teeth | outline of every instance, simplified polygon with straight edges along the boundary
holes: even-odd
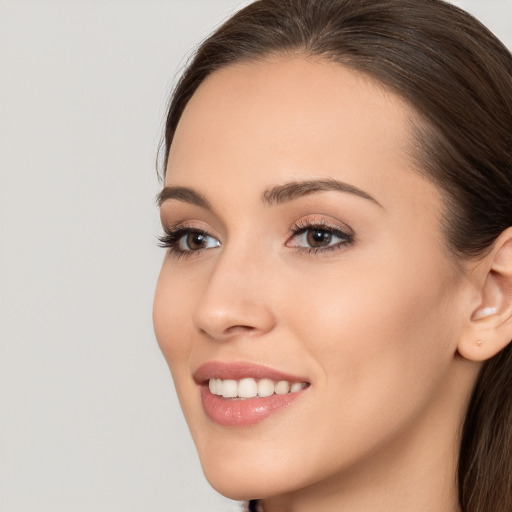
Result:
[[[238,381],[230,379],[212,379],[209,380],[209,388],[211,393],[226,398],[253,398],[257,396],[262,397],[266,397],[275,394],[279,395],[298,392],[306,387],[307,383],[295,382],[291,383],[287,381],[280,381],[276,382],[270,379],[262,379],[258,380],[251,378],[245,378]]]
[[[292,384],[291,385],[290,392],[292,393],[300,391],[302,388],[302,383],[296,382]]]
[[[237,397],[238,385],[237,381],[235,380],[224,380],[221,385],[222,385],[222,389],[221,393],[224,398],[232,398]]]
[[[275,393],[279,395],[286,394],[290,391],[290,383],[286,381],[279,381],[275,386]]]
[[[237,392],[238,397],[243,398],[252,398],[257,396],[258,392],[258,386],[255,380],[251,378],[246,378],[239,381],[238,385]]]
[[[275,389],[274,383],[272,380],[268,379],[260,379],[257,384],[258,388],[258,396],[261,397],[271,396],[274,392],[274,387]]]

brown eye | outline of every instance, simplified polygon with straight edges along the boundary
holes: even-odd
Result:
[[[353,234],[342,230],[336,227],[332,227],[325,225],[312,225],[308,227],[297,227],[293,230],[294,234],[285,244],[289,247],[295,247],[301,249],[313,251],[317,253],[323,252],[329,250],[341,249],[352,244],[354,239]]]
[[[185,245],[188,250],[199,250],[205,248],[208,240],[208,237],[201,233],[196,233],[192,232],[187,235],[186,236],[184,241]]]
[[[190,252],[199,251],[204,249],[208,249],[220,246],[220,241],[204,232],[191,230],[178,237],[177,238],[177,250],[184,252]]]
[[[306,240],[309,246],[313,248],[319,248],[329,246],[331,243],[333,235],[332,233],[326,230],[322,229],[311,229],[307,231]]]
[[[203,250],[221,247],[220,241],[206,232],[198,229],[182,228],[172,229],[168,228],[164,228],[165,234],[159,238],[160,243],[160,247],[168,248],[170,253],[180,257],[190,255],[194,252],[198,253]]]

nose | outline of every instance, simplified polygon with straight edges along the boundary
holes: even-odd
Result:
[[[268,284],[270,275],[261,258],[248,257],[244,258],[238,253],[228,254],[226,250],[217,260],[211,272],[195,311],[193,320],[196,328],[209,337],[216,340],[225,340],[238,336],[261,336],[272,330],[275,325],[275,316],[272,309],[272,303]]]

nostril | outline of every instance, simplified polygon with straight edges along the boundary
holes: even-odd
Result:
[[[245,336],[250,336],[258,332],[258,328],[248,325],[234,325],[226,328],[222,334],[222,336],[226,337]]]
[[[203,334],[212,339],[225,338],[229,338],[239,336],[251,336],[257,333],[258,331],[257,327],[242,325],[235,325],[226,328],[223,332],[215,333],[209,332],[208,329],[201,328],[200,331]]]
[[[257,330],[254,326],[244,325],[234,325],[225,330],[227,334],[246,334],[250,333],[258,331]]]

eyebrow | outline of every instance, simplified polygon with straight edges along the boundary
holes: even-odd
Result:
[[[161,207],[164,202],[171,199],[193,204],[206,209],[211,210],[211,206],[208,200],[203,195],[188,187],[166,186],[162,190],[156,197],[156,203],[158,207]]]
[[[301,181],[297,181],[275,186],[264,191],[262,195],[262,201],[269,206],[282,204],[312,194],[327,191],[335,191],[352,194],[362,198],[373,202],[382,208],[382,205],[374,198],[364,191],[352,185],[331,178],[325,179]],[[196,205],[204,209],[212,210],[210,203],[202,194],[188,187],[174,186],[165,186],[156,198],[156,202],[159,208],[166,201],[171,199]]]
[[[341,181],[331,178],[325,179],[302,181],[298,181],[276,186],[266,190],[262,196],[262,200],[269,205],[275,205],[294,200],[299,198],[305,196],[320,192],[329,191],[335,191],[352,194],[362,198],[373,202],[382,208],[382,205],[374,198],[366,192],[354,186]]]

